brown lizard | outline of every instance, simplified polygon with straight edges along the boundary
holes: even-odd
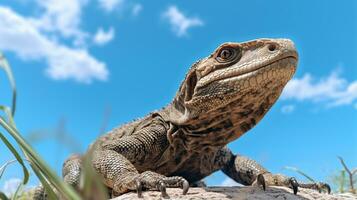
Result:
[[[167,197],[166,187],[181,187],[185,195],[190,186],[218,170],[222,170],[225,174],[237,182],[246,185],[259,185],[265,188],[270,185],[291,187],[296,195],[299,187],[330,191],[330,187],[324,183],[305,184],[297,182],[295,178],[271,173],[255,161],[243,156],[234,154],[225,146],[240,137],[258,123],[277,100],[285,86],[295,73],[299,57],[292,41],[287,39],[259,39],[238,44],[231,42],[220,45],[211,55],[196,62],[191,67],[172,102],[162,109],[151,113],[145,117],[119,127],[102,136],[90,146],[92,167],[103,177],[104,183],[116,196],[129,191],[138,191],[138,195],[142,196],[142,189],[156,189],[161,191],[163,197]],[[80,181],[81,161],[81,156],[73,155],[64,164],[63,173],[64,181],[77,188]],[[38,200],[43,193],[43,189],[39,189],[37,193]]]

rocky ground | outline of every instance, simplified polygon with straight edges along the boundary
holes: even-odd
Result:
[[[192,188],[188,191],[187,195],[182,195],[182,190],[174,188],[168,188],[167,192],[169,195],[171,200],[201,200],[205,199],[212,200],[232,200],[230,199],[239,200],[305,200],[313,200],[317,199],[330,200],[347,200],[357,199],[357,195],[347,194],[331,194],[319,193],[316,191],[305,189],[299,189],[298,195],[294,195],[289,188],[277,187],[270,187],[264,192],[261,188],[253,187],[240,187],[218,187],[196,188]],[[160,192],[154,191],[145,191],[143,194],[144,198],[137,198],[137,193],[128,193],[116,198],[111,200],[153,200],[160,199]]]

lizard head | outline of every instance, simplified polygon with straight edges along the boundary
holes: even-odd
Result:
[[[204,114],[219,113],[216,111],[238,110],[242,110],[246,107],[254,108],[255,107],[259,108],[260,104],[266,103],[262,116],[266,112],[277,99],[284,87],[291,78],[295,72],[297,64],[298,56],[297,52],[292,41],[287,39],[260,39],[241,43],[230,42],[222,44],[209,56],[193,64],[181,86],[173,102],[174,107],[182,114],[176,122],[182,124],[191,119],[195,119]]]

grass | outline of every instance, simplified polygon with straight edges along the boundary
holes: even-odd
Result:
[[[11,86],[12,92],[12,102],[10,107],[5,105],[1,105],[0,101],[0,110],[2,111],[2,115],[0,117],[0,126],[4,128],[11,137],[15,140],[14,144],[9,142],[4,133],[0,132],[0,139],[6,146],[13,155],[18,163],[20,163],[23,170],[23,177],[22,182],[19,187],[17,191],[21,190],[21,187],[27,183],[29,179],[29,170],[25,164],[24,160],[26,159],[33,171],[37,176],[45,188],[48,195],[50,199],[56,199],[56,192],[60,194],[63,198],[77,200],[81,199],[80,195],[71,187],[62,181],[48,165],[31,146],[24,138],[21,133],[17,130],[14,119],[15,112],[16,106],[16,93],[17,95],[15,80],[9,64],[6,59],[0,51],[0,67],[6,74],[9,80]],[[10,199],[2,192],[0,192],[0,199]],[[5,169],[8,164],[5,164],[1,172],[4,173]],[[16,194],[19,192],[15,192],[15,197],[11,197],[16,200]],[[21,150],[16,150],[15,145]]]

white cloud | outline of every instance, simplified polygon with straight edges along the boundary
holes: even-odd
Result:
[[[302,78],[298,79],[299,78],[292,79],[287,85],[284,90],[282,95],[282,99],[292,99],[300,101],[309,101],[323,103],[330,107],[330,106],[347,105],[355,103],[357,99],[357,80],[350,82],[340,76],[340,72],[339,74],[338,71],[333,71],[328,77],[324,77],[319,80],[317,80],[309,74],[305,74]]]
[[[229,186],[227,187],[235,186],[239,186],[241,185],[232,179],[228,177],[226,177],[222,183],[221,182],[220,186]]]
[[[82,42],[88,34],[80,29],[81,17],[81,13],[82,7],[86,4],[86,0],[60,0],[62,1],[54,0],[36,0],[37,4],[44,10],[44,14],[38,18],[30,18],[29,21],[32,22],[35,27],[42,31],[62,34],[60,35],[67,38],[70,37],[74,37],[76,43]]]
[[[142,11],[143,7],[141,4],[137,3],[138,4],[134,4],[132,8],[132,15],[134,16],[138,16],[141,11]]]
[[[88,54],[87,50],[75,49],[71,49],[61,45],[53,46],[52,52],[48,58],[49,66],[46,70],[46,73],[52,78],[56,80],[60,80],[72,78],[79,82],[86,83],[91,83],[93,79],[96,79],[104,81],[107,80],[108,74],[105,64],[97,60]]]
[[[281,108],[281,112],[284,114],[287,114],[291,113],[295,110],[295,106],[293,105],[285,105]]]
[[[115,32],[114,28],[113,27],[109,27],[111,28],[107,31],[103,31],[105,30],[103,28],[99,28],[96,33],[93,39],[94,43],[99,45],[103,45],[109,42],[114,38]]]
[[[47,11],[44,17],[36,18],[24,17],[7,7],[0,6],[0,27],[7,27],[0,29],[0,48],[1,50],[14,52],[24,60],[45,60],[49,66],[45,71],[50,77],[57,80],[64,79],[73,79],[79,82],[86,83],[90,83],[93,79],[106,80],[109,73],[104,63],[95,59],[85,48],[72,48],[58,42],[58,38],[49,36],[41,30],[45,28],[49,31],[53,31],[58,32],[62,35],[75,38],[76,39],[81,38],[82,33],[78,27],[77,23],[72,24],[64,22],[71,19],[64,17],[58,17],[62,19],[57,22],[52,22],[48,21],[48,26],[37,22],[42,22],[47,14],[56,11]],[[56,29],[48,28],[50,27],[57,27]],[[66,10],[61,11],[66,12]]]
[[[15,193],[15,192],[19,185],[22,181],[21,179],[15,178],[11,178],[13,179],[6,180],[1,191],[5,193],[8,197]]]
[[[124,3],[124,0],[98,0],[101,8],[108,12],[111,12],[123,3]]]
[[[172,29],[176,34],[179,37],[183,36],[187,34],[187,30],[190,28],[198,26],[203,26],[204,24],[202,20],[198,18],[191,18],[187,17],[175,6],[170,6],[163,14],[163,18],[168,20],[172,27]]]

